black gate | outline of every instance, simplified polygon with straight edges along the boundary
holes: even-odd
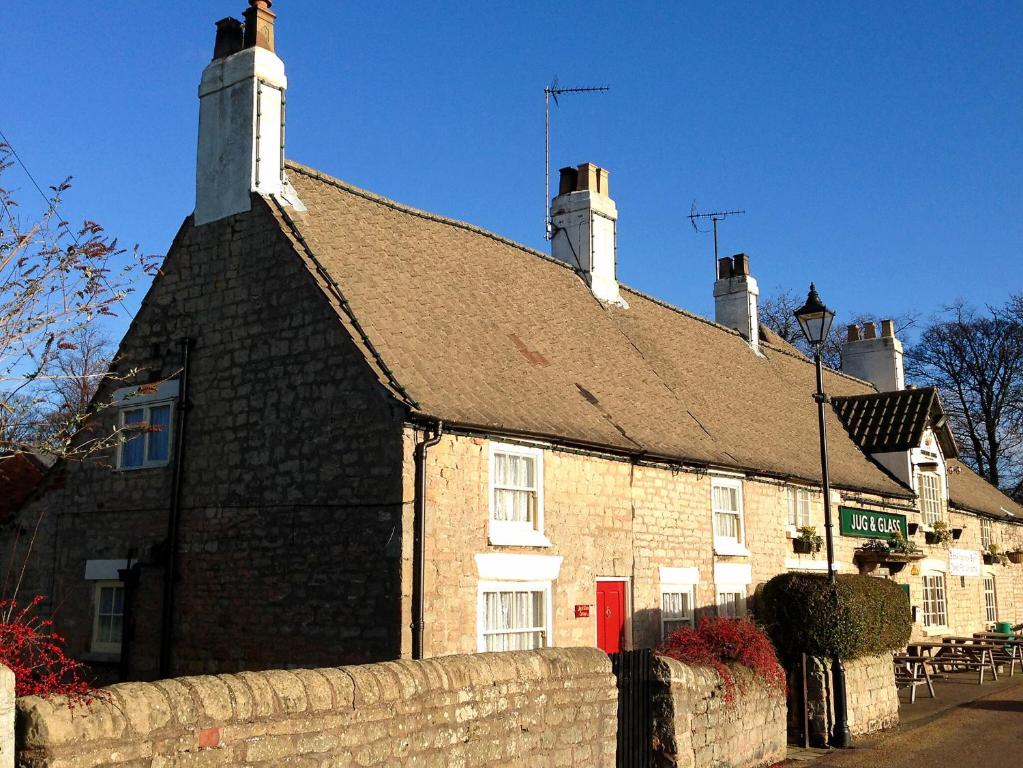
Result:
[[[652,761],[652,703],[653,693],[652,670],[652,652],[647,649],[610,654],[612,669],[617,679],[618,697],[617,768],[649,768]]]

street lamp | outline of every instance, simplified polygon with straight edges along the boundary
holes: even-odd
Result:
[[[835,313],[822,303],[814,285],[811,284],[806,303],[794,313],[802,331],[813,352],[816,369],[816,379],[817,389],[814,397],[818,406],[818,416],[823,498],[824,504],[828,576],[836,603],[838,599],[834,555],[833,530],[826,431],[825,408],[827,401],[823,383],[822,348],[828,336]],[[836,747],[850,747],[852,739],[848,724],[847,711],[845,670],[842,660],[836,655],[832,661],[835,721],[831,744]]]

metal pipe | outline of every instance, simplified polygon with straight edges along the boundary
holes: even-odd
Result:
[[[424,658],[425,615],[426,522],[427,506],[426,500],[427,482],[426,459],[429,448],[439,443],[443,435],[443,421],[437,421],[434,435],[417,444],[415,451],[415,477],[413,563],[412,643],[412,658],[418,660]]]
[[[173,474],[165,553],[159,668],[160,678],[170,677],[173,640],[175,587],[179,525],[185,456],[187,415],[189,407],[190,352],[193,340],[187,336],[180,339],[182,364],[174,426]]]
[[[834,563],[833,521],[830,494],[829,461],[827,447],[826,414],[825,408],[828,401],[823,385],[822,344],[817,344],[814,349],[817,391],[815,397],[818,407],[819,432],[823,498],[824,504],[828,575],[833,599],[838,603],[837,580]],[[845,670],[842,660],[836,655],[832,660],[833,693],[835,722],[831,740],[832,747],[847,748],[852,745],[852,736],[848,725]]]

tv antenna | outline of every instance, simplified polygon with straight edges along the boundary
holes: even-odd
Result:
[[[544,89],[545,95],[545,200],[544,204],[545,214],[545,237],[549,242],[552,238],[552,221],[550,215],[550,185],[549,181],[550,173],[550,104],[552,97],[555,105],[559,106],[558,97],[565,94],[578,93],[601,93],[609,91],[609,86],[575,87],[562,87],[556,75],[551,84]]]
[[[723,220],[731,215],[737,215],[744,214],[746,210],[735,210],[701,213],[697,210],[695,199],[691,207],[691,212],[688,217],[695,231],[705,233],[709,230],[701,230],[698,224],[698,220],[705,219],[710,219],[712,223],[714,246],[714,278],[717,279],[718,271],[718,222]]]

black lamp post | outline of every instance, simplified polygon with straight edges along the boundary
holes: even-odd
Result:
[[[824,509],[828,575],[834,597],[837,602],[836,576],[834,561],[833,527],[830,494],[829,468],[827,446],[825,410],[827,399],[823,385],[822,349],[834,320],[834,313],[822,303],[813,284],[811,284],[806,303],[794,313],[804,335],[813,350],[816,369],[817,390],[814,397],[818,406],[819,435]],[[835,721],[831,742],[832,746],[843,748],[851,746],[852,739],[847,717],[845,668],[841,659],[836,655],[832,661]]]

